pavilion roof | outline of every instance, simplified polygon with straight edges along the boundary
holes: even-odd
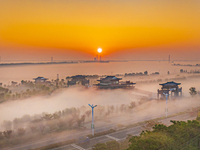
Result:
[[[48,80],[48,78],[40,77],[40,76],[36,78],[33,78],[33,80]]]
[[[173,81],[169,82],[168,82],[160,84],[158,85],[167,86],[171,86],[180,85],[182,83],[177,83]]]
[[[71,78],[85,78],[85,76],[83,75],[74,75],[76,76],[71,76]]]
[[[105,81],[116,80],[122,80],[122,78],[118,78],[115,76],[107,76],[107,77],[100,79]],[[99,79],[98,81],[100,81]]]

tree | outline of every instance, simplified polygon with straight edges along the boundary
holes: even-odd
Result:
[[[87,116],[83,115],[82,115],[80,119],[78,118],[76,119],[78,120],[76,120],[79,127],[81,126],[81,122],[82,124],[85,120],[85,117]]]
[[[85,112],[86,115],[89,119],[89,117],[91,114],[91,110],[89,110]]]
[[[13,121],[13,127],[14,129],[18,129],[21,123],[21,119],[19,118],[15,118]]]
[[[51,120],[53,117],[53,115],[49,114],[44,114],[46,115],[42,118],[46,120]]]
[[[17,131],[17,132],[19,136],[23,136],[24,135],[26,130],[23,128],[19,128]]]
[[[130,144],[128,149],[126,150],[136,150],[134,149],[141,150],[158,150],[163,149],[161,150],[178,149],[182,149],[184,146],[184,149],[191,149],[191,145],[194,140],[200,133],[200,122],[195,120],[188,120],[187,122],[181,121],[171,121],[173,120],[169,121],[173,123],[173,124],[167,127],[167,126],[159,124],[157,124],[153,127],[153,131],[144,131],[139,135],[141,136],[134,136],[128,141],[132,144]],[[198,149],[198,143],[194,143],[196,145],[193,145],[192,149]]]
[[[36,131],[38,130],[36,126],[32,125],[29,126],[29,127],[32,133],[38,132]]]
[[[67,122],[70,129],[73,125],[75,121],[74,122],[74,118],[71,118],[67,120]]]
[[[60,119],[57,124],[60,129],[64,128],[66,126],[66,122]]]
[[[196,95],[197,94],[196,89],[195,87],[192,87],[188,90],[191,92],[189,92],[192,97]]]
[[[0,140],[2,140],[4,138],[3,133],[4,132],[0,132]]]
[[[105,107],[104,106],[100,106],[100,104],[97,108],[98,113],[99,111],[100,117],[102,115],[105,110]]]
[[[200,111],[198,109],[198,112],[196,120],[200,121]]]
[[[139,137],[135,136],[128,141],[131,142],[131,143],[128,149],[126,150],[145,150],[143,149],[148,150],[158,150],[167,145],[168,145],[172,144],[171,139],[166,137],[166,135],[162,133],[158,133],[146,132],[148,133],[144,133],[144,135],[140,135]]]
[[[21,80],[21,84],[24,85],[22,84],[27,83],[23,80]]]
[[[4,131],[3,134],[6,138],[11,138],[13,131],[11,130],[7,130],[9,131]]]

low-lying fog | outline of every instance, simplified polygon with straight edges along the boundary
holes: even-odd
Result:
[[[4,120],[12,120],[17,117],[21,117],[26,114],[32,115],[37,114],[44,112],[52,113],[56,111],[62,110],[66,108],[75,107],[79,107],[83,105],[87,106],[89,102],[90,104],[103,105],[115,105],[128,104],[132,101],[137,101],[143,96],[147,96],[144,91],[148,91],[153,93],[153,96],[156,96],[157,89],[161,88],[160,87],[158,81],[157,83],[141,84],[136,84],[135,87],[140,90],[137,91],[133,89],[129,90],[122,89],[108,90],[98,90],[92,87],[88,89],[82,87],[76,86],[68,88],[64,90],[60,93],[54,93],[53,95],[46,97],[39,97],[31,98],[23,100],[10,101],[0,104],[0,124]],[[200,90],[200,86],[198,82],[199,78],[189,79],[176,82],[181,82],[181,87],[183,87],[183,94],[185,97],[184,103],[178,103],[175,105],[179,105],[184,108],[190,103],[189,99],[187,103],[187,97],[190,97],[189,92],[189,88],[193,86],[198,90]],[[194,105],[199,106],[199,102],[195,100],[193,103]],[[149,108],[154,110],[157,108]],[[196,98],[199,99],[199,97]]]

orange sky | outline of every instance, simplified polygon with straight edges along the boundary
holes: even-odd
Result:
[[[164,0],[160,1],[154,0],[92,0],[19,0],[0,0],[0,50],[2,58],[9,59],[27,59],[31,58],[40,59],[46,59],[52,55],[56,55],[57,59],[71,59],[92,58],[96,55],[96,51],[99,46],[103,49],[103,56],[109,58],[130,59],[140,55],[152,52],[155,54],[173,53],[178,59],[178,52],[183,52],[185,60],[189,56],[187,52],[191,54],[190,59],[195,58],[200,46],[200,0]],[[192,56],[191,50],[196,55]]]

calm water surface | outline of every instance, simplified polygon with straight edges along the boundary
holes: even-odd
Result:
[[[23,80],[31,80],[36,77],[39,76],[43,76],[47,78],[49,78],[49,80],[57,78],[57,74],[59,74],[60,79],[64,79],[68,76],[80,74],[85,75],[92,75],[96,74],[101,75],[111,75],[128,73],[135,72],[143,72],[147,70],[150,74],[154,72],[160,72],[161,75],[165,75],[169,70],[171,74],[178,73],[179,73],[180,69],[189,70],[187,71],[191,70],[200,69],[200,67],[175,66],[174,66],[170,63],[166,61],[131,61],[127,62],[121,62],[99,63],[89,63],[67,64],[60,64],[38,65],[32,65],[10,66],[1,66],[0,69],[0,82],[3,82],[3,84],[10,84],[11,80],[12,81],[20,82],[23,78]],[[185,62],[187,63],[181,62],[175,62],[173,63],[189,64],[193,64],[200,63],[200,62]]]

